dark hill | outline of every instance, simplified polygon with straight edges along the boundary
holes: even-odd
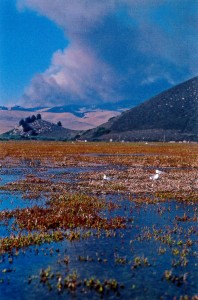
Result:
[[[24,126],[21,125],[17,126],[12,130],[8,132],[1,135],[2,140],[3,139],[17,139],[26,138],[31,139],[52,140],[69,140],[73,139],[78,132],[78,131],[71,130],[44,120],[42,119],[38,119],[33,122],[29,123]]]
[[[185,140],[198,140],[198,77],[195,77],[164,92],[156,96],[134,108],[124,112],[119,116],[112,119],[106,123],[90,131],[83,135],[83,138],[92,139],[106,140],[111,138],[116,140],[120,139],[133,140]]]

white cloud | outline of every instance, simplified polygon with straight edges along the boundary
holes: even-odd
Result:
[[[45,98],[45,104],[50,105],[56,101],[60,104],[71,103],[82,101],[89,103],[95,103],[99,101],[111,101],[113,97],[116,101],[118,97],[114,91],[114,87],[116,80],[114,73],[109,66],[97,59],[88,49],[71,46],[63,51],[57,51],[53,56],[51,64],[48,70],[47,70],[42,74],[38,74],[34,77],[30,86],[25,90],[24,103],[29,99],[35,99],[37,105],[41,105]]]
[[[191,76],[195,75],[198,69],[197,62],[198,45],[195,39],[195,33],[193,29],[196,19],[192,9],[185,0],[181,0],[176,6],[175,1],[162,0],[61,0],[18,0],[19,9],[31,9],[55,22],[63,29],[70,44],[65,50],[54,53],[50,66],[44,73],[35,75],[29,87],[25,88],[24,101],[34,101],[40,105],[44,101],[49,105],[56,103],[61,104],[78,102],[91,103],[96,103],[100,101],[115,101],[120,99],[135,98],[134,90],[142,89],[142,84],[149,86],[162,79],[170,85],[186,79]]]

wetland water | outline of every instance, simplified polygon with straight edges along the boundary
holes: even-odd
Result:
[[[74,167],[38,168],[26,167],[24,173],[24,167],[2,169],[0,176],[0,206],[1,220],[0,227],[1,241],[0,270],[0,299],[6,300],[15,299],[125,299],[197,299],[198,266],[197,257],[198,252],[197,241],[197,205],[195,194],[187,202],[167,194],[167,198],[144,193],[140,195],[134,192],[118,190],[115,182],[105,182],[101,179],[103,171],[114,174],[115,170],[118,178],[120,172],[125,172],[125,168],[105,165],[101,167]],[[15,242],[10,246],[6,247],[5,237],[20,239],[21,235],[27,236],[33,234],[50,232],[60,230],[65,236],[58,241],[51,239],[40,242],[33,242],[27,247]],[[92,211],[92,203],[89,211],[85,210],[90,198],[75,198],[79,203],[81,214],[77,221],[75,217],[79,212],[70,198],[62,198],[65,192],[76,194],[76,188],[84,194],[88,193],[96,206]],[[58,218],[65,211],[76,210],[69,221],[70,229],[64,222],[63,218]],[[92,183],[94,175],[98,184],[99,177],[100,194],[98,185],[86,190]],[[24,212],[25,218],[31,218],[28,227],[19,212]],[[124,223],[112,221],[118,217],[122,219]],[[58,216],[54,222],[52,211]],[[39,208],[43,209],[43,215],[39,215]],[[95,188],[97,188],[97,201],[95,194]],[[86,221],[79,219],[83,215]],[[112,193],[108,192],[111,185]],[[97,218],[97,224],[92,220]],[[56,198],[59,202],[56,207]],[[18,220],[22,221],[23,227]]]

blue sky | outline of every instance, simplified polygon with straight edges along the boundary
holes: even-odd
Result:
[[[5,104],[14,103],[23,95],[24,87],[28,85],[31,79],[36,73],[43,72],[50,64],[52,54],[58,49],[64,49],[68,43],[64,36],[63,30],[47,18],[40,16],[35,11],[28,10],[21,12],[17,9],[15,0],[1,0],[0,3],[0,105]]]
[[[131,106],[148,98],[174,85],[197,75],[198,63],[198,25],[197,21],[198,13],[198,0],[182,0],[178,1],[166,0],[91,0],[0,0],[0,105],[20,104],[25,106],[62,105],[75,104],[96,105],[102,102],[115,102],[125,100],[131,100]]]

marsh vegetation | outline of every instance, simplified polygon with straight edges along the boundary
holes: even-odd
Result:
[[[0,291],[1,299],[94,299],[184,299],[197,299],[197,231],[198,173],[197,144],[161,143],[78,143],[22,141],[20,142],[0,142],[0,231],[1,235],[0,246]],[[157,170],[159,170],[157,179],[152,179]]]

